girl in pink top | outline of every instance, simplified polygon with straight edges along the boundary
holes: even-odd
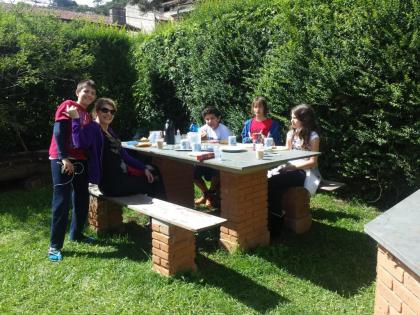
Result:
[[[253,135],[259,135],[259,137],[267,137],[269,136],[273,138],[275,145],[280,145],[281,143],[280,131],[279,130],[280,126],[278,122],[268,117],[268,107],[266,99],[261,96],[257,96],[253,101],[251,105],[251,110],[254,116],[254,117],[246,121],[241,134],[243,143],[251,143]]]

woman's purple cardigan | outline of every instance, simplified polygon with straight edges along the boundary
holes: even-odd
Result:
[[[92,122],[82,127],[80,119],[72,119],[72,135],[73,145],[77,148],[89,150],[88,167],[88,178],[90,183],[99,184],[102,172],[102,162],[103,150],[104,136],[100,126],[97,122]],[[141,162],[130,156],[123,147],[121,150],[121,157],[126,164],[140,170],[145,170],[145,165]],[[110,126],[108,130],[112,136],[118,138]]]

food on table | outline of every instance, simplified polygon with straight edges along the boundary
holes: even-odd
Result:
[[[138,141],[143,143],[144,142],[149,142],[148,138],[144,137],[143,137]]]
[[[140,143],[136,144],[136,147],[150,147],[152,144],[149,142],[138,142]]]

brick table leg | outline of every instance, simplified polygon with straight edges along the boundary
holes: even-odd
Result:
[[[194,197],[193,174],[193,165],[191,165],[164,158],[154,157],[152,162],[158,167],[163,178],[165,188],[168,201],[177,204],[187,207],[194,207]]]
[[[89,210],[88,217],[88,222],[91,227],[95,230],[98,235],[103,235],[112,232],[123,232],[123,227],[122,208],[120,205],[107,201],[100,197],[90,196]]]
[[[292,187],[287,190],[283,195],[282,200],[282,208],[285,212],[284,225],[288,228],[292,230],[296,233],[303,233],[309,230],[311,226],[312,222],[312,217],[310,213],[310,196],[308,191],[303,187]]]
[[[266,170],[248,174],[234,174],[223,171],[220,172],[221,198],[221,217],[228,219],[227,223],[222,225],[220,231],[220,242],[222,246],[229,251],[233,251],[238,248],[247,249],[259,246],[264,246],[269,244],[270,236],[267,225],[268,210],[267,209],[267,183]]]
[[[193,232],[174,226],[169,225],[156,219],[152,219],[152,258],[153,264],[152,269],[161,274],[166,276],[170,276],[183,271],[192,270],[196,270],[195,257],[196,253],[195,248],[195,238]]]
[[[416,274],[407,266],[396,258],[393,254],[389,252],[383,247],[379,245],[377,255],[377,269],[374,315],[387,314],[420,314],[420,277]]]

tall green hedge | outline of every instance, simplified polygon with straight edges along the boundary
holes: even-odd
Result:
[[[287,131],[290,107],[302,102],[313,104],[322,122],[322,146],[321,169],[325,177],[346,181],[350,190],[370,200],[385,200],[393,202],[419,187],[420,144],[419,75],[419,6],[417,1],[319,0],[281,1],[213,0],[205,2],[188,18],[181,23],[165,27],[137,45],[136,54],[139,77],[135,90],[138,105],[146,124],[151,121],[161,125],[165,117],[174,118],[181,127],[186,127],[185,117],[199,121],[201,109],[206,105],[215,105],[221,109],[226,123],[238,134],[245,119],[250,116],[249,105],[254,96],[263,95],[268,98],[272,115],[283,122],[283,132]]]
[[[221,109],[225,121],[238,135],[245,119],[250,116],[250,101],[258,94],[268,98],[272,116],[280,120],[285,134],[289,123],[290,108],[300,102],[313,103],[322,124],[321,171],[328,178],[346,181],[350,195],[360,195],[367,199],[394,202],[419,187],[420,144],[419,75],[419,3],[413,0],[204,0],[192,14],[179,23],[166,25],[153,34],[132,36],[122,30],[82,22],[64,23],[52,17],[30,15],[21,5],[11,12],[0,11],[0,148],[2,152],[48,148],[54,110],[62,100],[74,97],[75,83],[90,76],[99,84],[99,95],[115,98],[120,108],[115,125],[122,138],[129,138],[138,127],[143,136],[148,129],[162,128],[165,118],[173,118],[177,126],[184,131],[192,120],[201,122],[200,111],[205,105],[215,105]]]
[[[0,150],[4,152],[43,149],[48,148],[51,137],[53,118],[56,107],[65,99],[76,99],[75,90],[77,82],[86,78],[93,78],[98,84],[98,95],[115,98],[119,104],[124,104],[118,116],[119,130],[125,138],[132,133],[136,126],[133,97],[131,87],[137,78],[131,63],[131,39],[124,30],[81,22],[64,23],[55,17],[29,13],[28,6],[18,5],[11,11],[0,11]]]

